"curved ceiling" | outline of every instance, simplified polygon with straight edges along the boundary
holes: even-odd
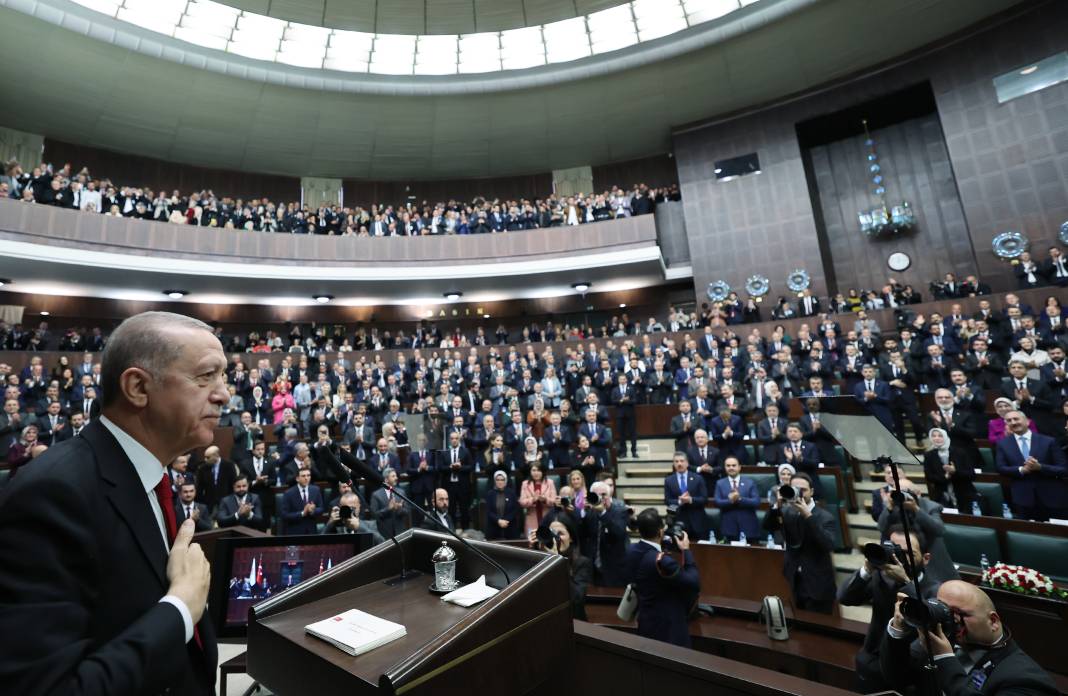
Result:
[[[218,0],[225,4],[246,11],[293,22],[366,32],[392,34],[460,34],[503,31],[553,22],[588,14],[623,4],[626,0]]]
[[[538,88],[516,88],[523,83],[489,79],[360,77],[359,84],[375,84],[375,93],[353,94],[313,71],[285,70],[279,65],[228,64],[226,54],[206,49],[197,60],[175,63],[177,50],[159,42],[156,59],[137,52],[145,43],[136,37],[117,46],[9,8],[31,4],[26,0],[0,0],[0,62],[14,79],[0,80],[3,125],[59,139],[202,166],[289,175],[389,179],[451,179],[535,172],[630,159],[669,150],[671,127],[748,107],[845,77],[924,45],[1015,4],[1019,0],[901,0],[891,3],[817,0],[777,21],[758,23],[764,1],[747,8],[754,29],[674,57],[608,73],[587,70],[600,59],[625,66],[627,50],[536,71]],[[686,37],[661,39],[653,49],[670,56],[671,43]]]

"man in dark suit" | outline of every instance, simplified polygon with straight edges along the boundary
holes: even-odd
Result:
[[[582,549],[593,565],[595,584],[611,587],[624,587],[627,583],[627,570],[626,565],[627,551],[630,545],[627,527],[627,513],[624,505],[612,497],[612,490],[607,481],[597,481],[590,486],[590,492],[598,495],[598,503],[587,502],[586,513],[582,520],[583,531]]]
[[[79,412],[71,413],[69,427],[65,427],[56,434],[55,443],[57,444],[80,434],[85,426],[84,416]]]
[[[943,583],[938,589],[936,598],[947,605],[961,627],[957,637],[962,642],[956,649],[940,628],[927,632],[917,640],[917,631],[906,624],[901,611],[901,602],[896,603],[893,619],[884,625],[882,641],[879,651],[881,673],[889,687],[905,693],[907,686],[927,682],[929,678],[923,673],[926,663],[927,643],[933,655],[938,692],[950,696],[971,696],[977,694],[1026,694],[1030,696],[1054,696],[1059,693],[1055,683],[1013,640],[991,600],[984,590],[967,582],[955,580]]]
[[[714,497],[716,505],[721,511],[721,531],[723,536],[730,541],[738,541],[743,533],[750,544],[759,541],[759,526],[756,514],[761,502],[760,493],[754,480],[741,476],[741,465],[735,457],[728,457],[723,465],[727,476],[716,482]]]
[[[103,360],[107,413],[76,437],[51,448],[4,487],[0,497],[0,591],[5,607],[0,616],[0,664],[5,692],[29,695],[90,692],[109,694],[173,693],[206,695],[214,693],[217,650],[211,621],[202,621],[211,570],[198,544],[191,544],[194,523],[176,524],[171,489],[164,478],[164,465],[185,451],[211,444],[221,409],[228,399],[224,375],[226,358],[207,324],[186,317],[153,312],[129,318],[112,333]]]
[[[195,483],[190,482],[182,484],[179,488],[179,498],[175,503],[176,518],[179,524],[188,519],[192,519],[194,523],[196,532],[208,531],[213,528],[212,517],[209,508],[205,505],[196,501],[197,489]]]
[[[978,418],[975,412],[967,408],[962,408],[955,402],[953,394],[950,389],[937,389],[934,395],[936,408],[928,414],[928,428],[941,428],[947,431],[952,442],[956,445],[971,449],[975,448],[974,440],[979,434]]]
[[[694,434],[694,443],[687,452],[690,470],[704,478],[706,490],[714,490],[715,482],[724,475],[718,449],[710,443],[707,432],[699,428]]]
[[[241,474],[235,480],[232,494],[223,498],[219,503],[215,516],[216,521],[219,527],[244,526],[265,531],[267,527],[261,500],[259,496],[249,491],[249,481],[245,475]]]
[[[253,422],[252,415],[247,411],[243,411],[240,415],[240,423],[233,430],[234,445],[231,452],[232,459],[239,465],[251,457],[253,448],[257,441],[263,441],[264,437],[263,428]]]
[[[508,486],[508,474],[500,469],[493,473],[493,485],[486,493],[483,501],[485,509],[484,533],[487,539],[518,539],[522,531],[519,510],[518,497],[514,486]]]
[[[22,430],[25,426],[33,423],[33,416],[21,412],[18,398],[10,398],[5,400],[3,413],[0,413],[0,455],[6,456],[11,444],[18,440]]]
[[[197,499],[211,510],[215,509],[219,500],[232,492],[233,484],[237,474],[237,467],[232,463],[222,459],[220,451],[217,446],[212,445],[204,451],[204,460],[196,472]]]
[[[585,436],[589,441],[591,450],[598,461],[609,462],[609,451],[611,446],[610,433],[605,427],[597,422],[597,413],[593,408],[585,411],[585,421],[579,425],[577,431],[577,437]]]
[[[786,430],[786,441],[781,448],[781,456],[779,463],[787,463],[794,467],[796,471],[807,474],[813,481],[813,494],[816,499],[821,499],[823,492],[818,476],[818,470],[821,459],[818,447],[804,440],[800,425],[796,423],[790,423]]]
[[[102,407],[100,401],[97,396],[95,387],[86,387],[84,391],[84,399],[71,403],[71,411],[78,411],[83,413],[87,422],[91,422],[100,416]]]
[[[875,417],[889,432],[894,432],[894,423],[893,414],[890,407],[892,395],[888,384],[877,377],[875,365],[865,364],[862,369],[862,380],[856,384],[852,392],[856,401],[865,406],[869,413]]]
[[[709,435],[719,451],[721,463],[729,456],[734,456],[744,464],[748,463],[748,455],[744,446],[745,428],[743,419],[739,415],[734,415],[725,408],[721,408],[718,415],[709,422]]]
[[[259,497],[264,506],[264,519],[269,522],[274,512],[274,495],[270,489],[277,481],[276,462],[266,455],[266,444],[260,440],[255,443],[248,459],[240,463],[239,467],[240,471],[248,480],[251,493]]]
[[[704,509],[708,499],[708,493],[703,478],[689,471],[689,464],[686,454],[682,452],[675,452],[673,456],[673,472],[664,478],[664,504],[670,508],[677,508],[676,520],[684,526],[691,538],[700,539],[706,535],[706,517]]]
[[[61,412],[61,404],[58,400],[49,402],[45,411],[37,420],[38,432],[38,440],[46,445],[51,446],[62,440],[65,430],[69,430],[67,419]]]
[[[1029,420],[1022,411],[1010,411],[1004,417],[1009,434],[996,444],[996,466],[1000,474],[1011,479],[1011,493],[1013,513],[1016,517],[1038,521],[1046,521],[1051,518],[1060,519],[1068,518],[1068,485],[1065,480],[1068,475],[1064,452],[1058,447],[1055,439],[1029,430]]]
[[[1054,408],[1051,389],[1041,381],[1027,377],[1028,369],[1022,362],[1013,360],[1009,365],[1009,376],[1002,381],[999,394],[1016,402],[1023,413],[1030,419],[1034,421],[1038,430],[1045,433],[1058,431],[1052,412]]]
[[[866,559],[862,567],[856,571],[838,588],[837,597],[839,604],[846,606],[872,605],[872,616],[863,646],[855,658],[856,672],[860,693],[871,693],[886,689],[879,665],[879,651],[887,624],[893,616],[898,593],[911,584],[901,560],[892,555],[888,564],[877,567]],[[930,557],[925,538],[917,530],[910,530],[914,567],[918,575],[919,596],[925,599],[936,596],[939,584],[924,568]],[[890,540],[903,555],[907,548],[902,525],[896,525],[890,529]],[[915,594],[915,588],[910,586],[907,590]]]
[[[811,290],[806,288],[803,292],[802,296],[798,301],[799,314],[803,317],[807,317],[814,316],[820,313],[820,302],[818,298],[812,295]]]
[[[625,373],[620,373],[617,377],[617,384],[611,393],[611,402],[615,407],[616,421],[619,429],[618,438],[618,457],[625,458],[627,449],[627,443],[629,440],[632,457],[637,457],[636,444],[637,437],[635,415],[635,404],[638,398],[637,387],[630,383]]]
[[[670,425],[671,434],[675,439],[675,450],[687,451],[694,443],[693,437],[696,430],[704,428],[703,424],[699,424],[692,413],[691,403],[687,401],[680,401],[678,405],[679,413],[672,417]]]
[[[558,411],[554,411],[550,416],[550,424],[544,429],[542,439],[551,464],[550,468],[567,467],[570,462],[570,448],[573,441],[573,435],[569,427],[561,423],[561,418]]]
[[[438,472],[437,451],[428,448],[426,434],[420,433],[416,439],[415,445],[410,452],[407,463],[407,472],[412,500],[424,508],[429,507],[437,484]],[[419,514],[416,510],[412,514]]]
[[[787,424],[786,420],[780,417],[778,404],[769,404],[766,409],[766,417],[757,424],[757,438],[761,444],[761,451],[760,460],[772,466],[777,466],[782,459],[783,449],[786,442],[786,430]]]
[[[697,600],[700,587],[700,580],[697,567],[689,550],[690,540],[686,534],[677,540],[679,552],[675,553],[661,547],[665,527],[655,508],[648,508],[639,513],[636,519],[641,540],[629,547],[627,559],[629,581],[634,583],[638,598],[638,635],[687,647],[691,644],[688,626],[688,617]]]
[[[390,538],[401,533],[411,526],[411,516],[408,504],[395,495],[385,486],[373,492],[370,503],[372,516],[376,522],[378,532],[385,538]],[[398,474],[394,469],[388,468],[384,472],[383,479],[387,487],[395,487],[398,480]]]
[[[295,484],[284,493],[280,513],[284,526],[282,530],[283,534],[315,534],[317,530],[317,518],[324,513],[324,505],[320,489],[310,482],[312,477],[310,468],[301,468],[297,474]]]
[[[449,435],[449,446],[442,452],[438,462],[441,485],[447,491],[450,504],[450,511],[454,521],[458,521],[460,529],[468,529],[470,524],[471,490],[471,476],[473,465],[471,454],[461,443],[460,434],[452,431]]]
[[[441,531],[441,525],[451,530],[455,531],[455,527],[453,519],[449,511],[449,496],[447,491],[443,488],[439,488],[434,491],[433,502],[433,507],[429,510],[430,515],[422,520],[420,526],[425,529],[436,531]]]
[[[763,527],[770,532],[781,531],[785,544],[784,575],[793,592],[794,608],[831,614],[836,594],[835,569],[832,557],[835,530],[834,521],[829,512],[816,504],[812,496],[812,480],[806,473],[797,472],[791,480],[791,485],[800,492],[791,500],[784,501],[779,494],[775,506],[766,513]]]

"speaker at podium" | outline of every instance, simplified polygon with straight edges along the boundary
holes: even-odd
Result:
[[[524,548],[470,541],[506,570],[511,582],[495,567],[445,534],[414,528],[398,536],[396,544],[381,544],[250,609],[247,634],[247,673],[275,694],[338,693],[353,694],[520,694],[532,692],[559,675],[560,666],[569,664],[575,651],[567,563],[564,558]],[[326,641],[306,634],[305,626],[354,608],[405,626],[407,635],[354,658]],[[434,580],[432,557],[446,540],[456,553],[456,579],[465,584],[485,575],[487,584],[501,591],[469,609],[444,601],[429,589]],[[402,567],[419,571],[398,582],[395,578]]]

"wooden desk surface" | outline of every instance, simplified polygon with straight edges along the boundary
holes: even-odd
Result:
[[[423,575],[401,585],[388,586],[381,582],[375,582],[260,620],[264,626],[321,658],[361,679],[371,686],[378,686],[380,677],[409,655],[417,653],[424,644],[426,636],[436,636],[446,633],[473,610],[445,602],[428,591],[431,576]],[[406,636],[359,656],[352,657],[329,643],[304,633],[304,626],[350,609],[358,609],[406,627]]]

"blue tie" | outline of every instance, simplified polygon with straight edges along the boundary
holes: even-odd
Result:
[[[1029,439],[1025,437],[1020,437],[1019,442],[1019,448],[1021,452],[1023,459],[1026,460],[1029,456],[1030,447],[1029,446]]]
[[[678,476],[680,491],[681,494],[687,492],[687,483],[686,479],[687,477],[683,474],[679,474]]]

